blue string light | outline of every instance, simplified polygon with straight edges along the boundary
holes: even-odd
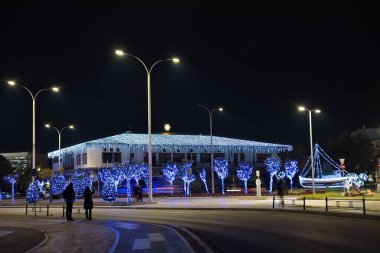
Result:
[[[26,201],[29,203],[34,203],[39,201],[39,190],[38,183],[36,183],[37,179],[35,182],[30,184],[27,191],[26,197]]]
[[[222,194],[225,194],[224,187],[224,181],[228,174],[228,161],[225,159],[215,159],[214,162],[214,169],[218,176],[221,180],[222,184]]]
[[[70,153],[78,153],[83,152],[87,149],[92,148],[127,148],[134,151],[147,151],[147,145],[146,141],[148,137],[147,134],[142,134],[125,133],[87,142],[61,149],[61,154]],[[205,150],[211,150],[209,136],[204,135],[172,135],[152,134],[152,152],[161,152],[163,148],[170,152],[174,152],[178,149],[184,152],[190,152],[191,149],[194,152],[202,152]],[[293,147],[290,145],[286,145],[260,142],[237,139],[223,137],[213,136],[213,148],[222,152],[239,152],[243,151],[252,152],[252,151],[270,153],[275,152],[292,151]],[[47,153],[49,158],[57,157],[59,154],[59,150]]]
[[[183,163],[182,168],[180,168],[178,173],[180,178],[184,181],[184,194],[188,196],[190,195],[190,183],[194,181],[196,177],[192,174],[192,162],[185,162],[187,163]]]
[[[286,177],[288,177],[290,181],[291,190],[293,190],[293,179],[296,174],[298,170],[298,162],[295,160],[287,160],[285,163],[285,173]]]
[[[242,162],[240,164],[239,162],[239,167],[237,170],[237,175],[240,180],[244,182],[245,190],[245,194],[249,193],[248,192],[247,187],[247,182],[251,177],[253,169],[253,168],[250,164]]]
[[[173,195],[173,182],[175,179],[178,173],[178,169],[175,163],[169,162],[163,170],[162,168],[162,172],[167,181],[170,183],[171,187],[171,195]]]
[[[84,169],[78,169],[74,171],[73,178],[73,184],[76,197],[77,198],[79,198],[83,196],[86,186],[92,186],[92,182],[90,178],[90,174],[88,170]]]
[[[65,176],[59,175],[53,175],[53,177],[51,181],[51,192],[53,195],[57,195],[62,193],[65,187],[66,181],[64,177]]]
[[[206,172],[204,168],[202,168],[199,173],[199,177],[204,184],[205,186],[206,191],[207,195],[209,193],[206,181]]]
[[[271,157],[266,158],[264,162],[265,165],[267,170],[270,175],[270,187],[269,192],[272,192],[273,186],[273,176],[277,174],[280,170],[280,160],[281,159],[270,156]]]

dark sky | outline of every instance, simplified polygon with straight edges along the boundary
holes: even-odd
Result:
[[[44,122],[50,122],[59,128],[74,123],[77,127],[76,131],[65,130],[62,135],[62,147],[121,133],[130,130],[137,133],[147,133],[147,99],[146,74],[140,63],[132,58],[117,58],[113,53],[114,48],[122,48],[139,57],[149,65],[158,60],[176,56],[182,59],[178,66],[168,62],[157,65],[152,74],[152,132],[162,132],[164,123],[171,123],[173,132],[183,134],[209,134],[209,116],[205,110],[195,105],[200,104],[210,107],[222,105],[226,111],[213,114],[214,135],[280,143],[309,145],[308,114],[296,111],[299,104],[322,109],[322,114],[313,116],[314,141],[324,144],[344,129],[351,131],[361,127],[379,127],[380,37],[379,33],[380,11],[379,5],[356,2],[344,2],[334,5],[328,2],[309,3],[281,1],[253,1],[261,4],[233,1],[228,5],[183,1],[107,1],[103,4],[89,4],[64,1],[0,1],[0,78],[2,82],[0,86],[0,152],[7,152],[31,150],[32,134],[32,99],[22,87],[12,88],[5,83],[9,79],[15,79],[35,92],[56,83],[62,88],[60,94],[45,92],[38,95],[36,114],[37,151],[46,152],[56,149],[58,142],[57,133],[44,127]]]

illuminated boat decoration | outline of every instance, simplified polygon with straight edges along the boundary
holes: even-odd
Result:
[[[314,184],[315,188],[342,188],[344,185],[344,181],[349,178],[347,177],[338,177],[334,178],[314,178]],[[299,180],[302,187],[307,188],[312,188],[312,178],[305,178],[301,176],[299,176]]]
[[[344,183],[346,179],[350,180],[346,171],[342,173],[339,165],[328,156],[318,144],[315,144],[314,149],[314,158],[313,156],[314,164],[314,188],[340,188],[344,187]],[[301,186],[305,188],[312,188],[313,180],[311,174],[311,167],[310,156],[305,166],[299,176],[299,181]],[[322,168],[321,157],[333,170],[331,174],[323,173]]]

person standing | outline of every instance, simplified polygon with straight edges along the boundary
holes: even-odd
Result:
[[[63,198],[65,199],[66,205],[66,215],[67,221],[74,221],[74,219],[72,219],[72,213],[73,203],[75,199],[75,194],[72,181],[69,184],[62,193]]]
[[[137,201],[143,202],[142,196],[143,194],[141,185],[137,185],[137,190],[138,200]]]
[[[285,206],[284,201],[284,197],[283,199],[284,193],[284,181],[281,177],[279,180],[278,178],[277,185],[277,192],[280,197],[281,205],[283,207]]]
[[[93,202],[92,196],[94,193],[90,188],[89,186],[86,186],[84,193],[84,206],[86,218],[88,220],[92,220],[92,216]]]

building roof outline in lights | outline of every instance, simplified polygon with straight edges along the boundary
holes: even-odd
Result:
[[[86,149],[93,148],[129,148],[134,151],[143,151],[147,150],[148,134],[123,133],[121,134],[94,140],[82,143],[76,145],[61,149],[61,154],[85,152]],[[159,152],[165,149],[170,152],[179,150],[182,152],[190,152],[191,148],[195,152],[209,151],[211,147],[210,144],[210,136],[206,135],[174,135],[152,134],[152,152]],[[290,145],[277,144],[229,138],[225,137],[213,136],[213,150],[218,150],[222,152],[229,151],[239,152],[244,151],[267,152],[275,152],[292,151],[293,147]],[[49,158],[51,158],[58,155],[58,150],[47,153]]]

